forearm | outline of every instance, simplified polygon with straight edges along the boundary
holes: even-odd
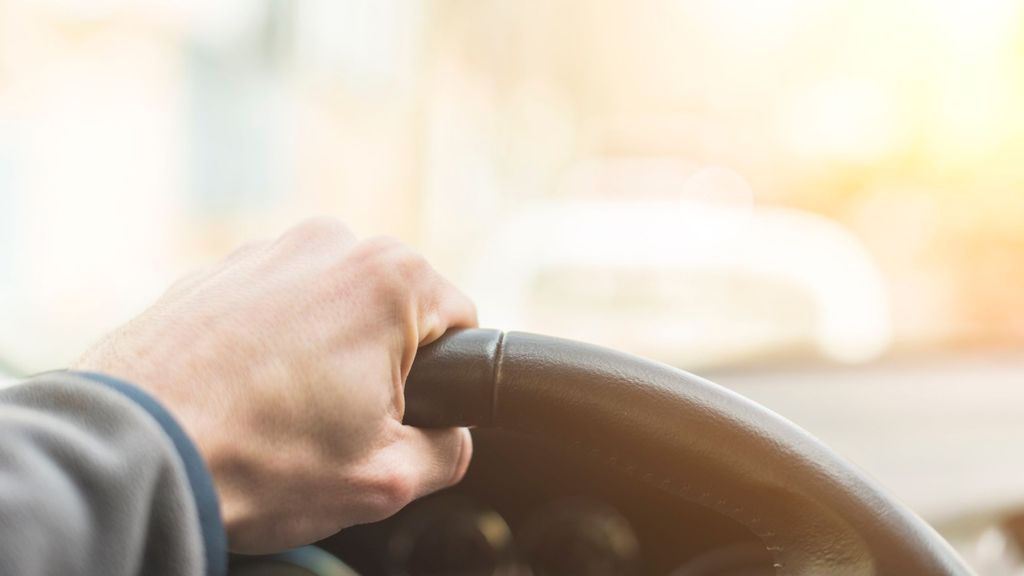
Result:
[[[75,574],[105,576],[223,574],[224,539],[212,487],[200,459],[175,423],[155,402],[131,386],[100,377],[68,373],[49,373],[0,391],[0,574]]]

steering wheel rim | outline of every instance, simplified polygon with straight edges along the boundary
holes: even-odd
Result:
[[[748,399],[694,375],[663,364],[592,345],[535,334],[476,329],[451,332],[418,352],[406,384],[405,423],[425,427],[471,426],[512,430],[588,453],[644,484],[711,508],[742,523],[764,543],[780,576],[833,574],[903,576],[918,574],[960,576],[974,573],[938,533],[859,470],[799,427]]]

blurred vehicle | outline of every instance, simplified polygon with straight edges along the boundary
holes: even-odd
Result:
[[[528,326],[537,331],[598,343],[695,369],[768,357],[815,356],[849,362],[871,360],[886,350],[892,341],[889,305],[882,274],[862,245],[842,228],[818,216],[790,209],[751,207],[742,195],[737,205],[682,198],[657,202],[572,200],[548,203],[511,217],[495,231],[468,285],[495,326]],[[722,190],[721,183],[709,182],[709,197]]]

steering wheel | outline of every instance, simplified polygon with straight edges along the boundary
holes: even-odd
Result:
[[[453,332],[419,351],[406,384],[406,423],[424,427],[471,426],[512,430],[589,455],[633,478],[639,489],[655,489],[711,508],[745,525],[765,544],[778,575],[967,575],[973,572],[932,528],[844,459],[794,424],[755,403],[699,377],[665,365],[596,346],[539,335],[478,329]]]

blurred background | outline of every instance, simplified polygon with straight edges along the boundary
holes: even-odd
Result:
[[[63,365],[96,336],[145,307],[179,274],[215,259],[246,239],[273,236],[305,215],[328,214],[345,220],[361,235],[392,233],[415,245],[479,301],[484,324],[554,333],[599,342],[694,368],[804,355],[861,363],[890,351],[1019,344],[1024,337],[1024,194],[1024,15],[1019,1],[668,0],[532,3],[507,1],[231,0],[216,3],[106,0],[0,0],[0,357],[25,372]]]
[[[972,510],[1024,500],[1024,470],[1019,464],[1020,350],[1024,331],[1024,2],[1009,0],[623,0],[536,2],[505,0],[191,0],[0,0],[0,364],[13,374],[63,366],[100,334],[144,309],[179,275],[215,260],[243,241],[276,235],[302,217],[317,214],[343,218],[359,235],[391,234],[410,242],[477,300],[484,325],[549,333],[608,345],[715,375],[807,426],[878,475],[932,519],[948,517],[954,495]],[[797,378],[777,366],[826,366]],[[984,472],[966,478],[949,472],[977,468]]]

